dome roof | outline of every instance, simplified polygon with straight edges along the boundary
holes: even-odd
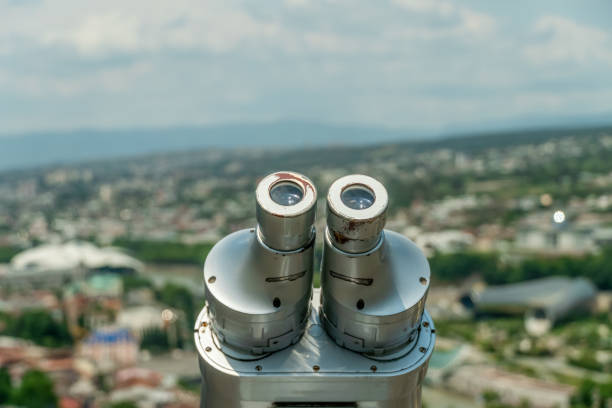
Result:
[[[73,269],[81,266],[88,269],[97,269],[106,267],[113,268],[128,268],[138,270],[142,268],[142,263],[136,259],[126,254],[115,248],[100,248],[90,243],[84,242],[70,242],[63,244],[48,244],[39,246],[22,252],[14,256],[11,262],[11,269],[16,270],[38,269],[47,270],[58,270]]]

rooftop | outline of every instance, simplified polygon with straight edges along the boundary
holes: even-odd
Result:
[[[142,263],[136,259],[124,253],[120,250],[112,247],[100,248],[90,243],[76,241],[63,244],[47,244],[26,250],[14,256],[11,262],[11,269],[14,271],[27,270],[64,270],[82,267],[89,269],[112,268],[125,268],[139,270],[142,268]]]

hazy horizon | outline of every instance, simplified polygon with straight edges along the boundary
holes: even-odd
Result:
[[[534,125],[527,127],[503,127],[468,130],[456,129],[452,132],[430,133],[380,127],[355,126],[293,121],[281,121],[266,123],[239,123],[222,125],[119,129],[84,129],[50,132],[35,132],[19,135],[0,137],[0,171],[21,170],[41,166],[67,165],[91,161],[144,156],[151,154],[178,153],[209,148],[222,149],[290,149],[347,146],[382,145],[390,143],[417,143],[442,142],[473,137],[494,137],[512,133],[521,134],[575,131],[612,127],[612,122],[604,120],[559,121],[554,125]]]

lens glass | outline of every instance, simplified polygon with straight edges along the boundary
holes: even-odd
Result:
[[[341,198],[343,203],[349,208],[358,210],[362,209],[366,209],[372,206],[375,200],[373,192],[368,188],[361,185],[357,185],[346,188],[341,194]]]
[[[278,204],[285,206],[291,206],[296,204],[300,202],[303,197],[303,193],[301,189],[295,183],[289,182],[280,182],[273,186],[270,192],[270,196],[273,201]]]

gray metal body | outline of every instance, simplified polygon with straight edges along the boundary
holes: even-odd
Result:
[[[362,253],[367,252],[376,246],[380,239],[380,235],[385,225],[388,200],[387,191],[381,183],[371,177],[362,175],[349,175],[336,180],[330,187],[327,198],[327,229],[333,245],[342,251],[349,253]],[[375,198],[374,202],[370,207],[362,209],[349,208],[343,201],[341,197],[344,190],[356,186],[362,186],[372,193]]]
[[[303,332],[309,310],[311,293],[314,235],[306,246],[294,251],[278,251],[268,247],[264,244],[256,229],[245,229],[229,235],[217,243],[208,255],[205,264],[204,271],[205,293],[210,324],[228,353],[232,355],[251,354],[258,355],[282,349],[297,341]]]
[[[199,363],[203,378],[201,406],[208,408],[262,408],[304,406],[338,406],[365,408],[416,408],[421,406],[421,386],[435,342],[435,329],[429,315],[424,312],[415,340],[391,354],[379,358],[358,353],[339,347],[323,328],[317,312],[319,308],[319,290],[315,289],[305,333],[295,345],[268,355],[242,360],[233,358],[224,353],[210,326],[205,307],[196,323],[195,341],[199,354]]]
[[[339,345],[355,351],[380,355],[392,352],[397,348],[414,341],[424,310],[426,298],[430,282],[430,271],[428,262],[423,253],[408,239],[397,233],[385,230],[376,246],[367,252],[357,254],[345,253],[333,244],[328,230],[326,234],[321,280],[322,292],[322,318],[325,329],[334,337]]]
[[[313,225],[317,190],[306,176],[291,172],[276,172],[264,178],[256,188],[258,228],[233,233],[217,243],[209,253],[204,266],[206,304],[196,322],[195,335],[203,381],[201,405],[207,408],[338,407],[380,408],[417,408],[421,406],[421,386],[435,342],[433,323],[424,308],[430,281],[429,265],[423,253],[408,239],[396,233],[383,231],[388,200],[386,189],[375,179],[362,175],[345,176],[333,183],[328,194],[328,213],[323,256],[321,290],[312,290],[315,232]]]
[[[300,174],[292,172],[278,172],[270,175],[261,180],[256,189],[256,213],[259,237],[267,246],[282,251],[292,251],[306,246],[313,239],[317,192],[311,181],[306,177]],[[285,184],[290,183],[298,187],[303,192],[303,198],[294,205],[287,206],[279,204],[272,200],[270,192],[273,187],[280,183]]]

